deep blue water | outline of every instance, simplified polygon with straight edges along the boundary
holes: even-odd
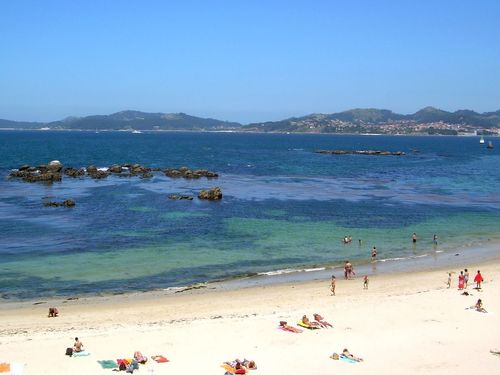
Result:
[[[31,298],[39,296],[118,292],[169,287],[275,270],[338,264],[347,259],[359,263],[368,261],[371,247],[376,245],[381,259],[400,257],[472,247],[500,239],[500,155],[497,149],[487,150],[476,137],[423,137],[202,133],[42,132],[1,131],[0,137],[0,294],[5,298]],[[103,168],[116,163],[138,163],[152,167],[179,167],[202,168],[219,172],[220,178],[193,180],[171,179],[158,172],[152,179],[109,177],[104,180],[64,178],[62,182],[50,185],[25,183],[7,178],[10,170],[24,164],[39,165],[55,159],[74,168],[93,164]],[[351,155],[336,156],[313,153],[319,149],[378,149],[407,152],[404,157]],[[191,201],[172,201],[166,198],[171,193],[196,195],[200,189],[221,186],[224,196],[221,202]],[[76,199],[76,208],[43,207],[44,200],[62,200],[68,198]],[[346,235],[352,235],[355,243],[345,246],[339,241]],[[417,246],[413,247],[409,238],[414,231],[420,236]],[[432,246],[433,233],[439,235],[439,247]]]

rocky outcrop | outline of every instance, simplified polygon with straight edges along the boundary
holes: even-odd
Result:
[[[113,173],[122,173],[123,169],[122,166],[118,165],[113,165],[108,168],[108,172]]]
[[[193,198],[192,196],[184,195],[180,195],[173,194],[168,196],[168,198],[172,200],[193,200]]]
[[[105,178],[108,176],[108,172],[102,170],[96,169],[98,168],[92,165],[86,168],[87,174],[89,176],[94,179],[100,179]]]
[[[198,197],[199,199],[206,200],[218,200],[222,199],[222,192],[220,188],[218,187],[214,187],[214,188],[207,190],[203,190],[199,192]]]
[[[192,170],[187,167],[173,168],[151,168],[138,164],[114,164],[105,169],[99,169],[95,166],[91,165],[85,168],[78,168],[68,167],[64,168],[61,162],[55,160],[46,164],[35,167],[28,165],[21,165],[17,170],[12,170],[9,176],[13,178],[20,178],[24,181],[29,182],[35,182],[39,181],[48,182],[60,181],[63,175],[73,178],[87,176],[94,179],[102,179],[112,175],[126,178],[129,177],[138,177],[142,179],[146,179],[154,177],[153,172],[163,172],[166,176],[174,178],[198,179],[203,177],[208,178],[217,178],[219,174],[205,169]]]
[[[63,170],[64,175],[75,178],[78,177],[80,177],[85,175],[85,170],[86,169],[82,168],[77,169],[72,167],[68,167]]]
[[[217,173],[202,169],[200,170],[192,170],[186,167],[181,167],[177,169],[173,168],[168,168],[163,170],[166,176],[175,178],[198,179],[202,177],[211,178],[217,178],[218,174]]]
[[[52,201],[46,202],[45,201],[44,206],[53,207],[61,207],[59,206],[68,207],[73,207],[77,204],[76,203],[74,200],[70,199],[66,199],[65,201],[59,202]]]
[[[383,150],[317,150],[316,153],[324,154],[341,155],[364,155],[385,156],[403,156],[406,154],[401,151],[392,152]]]
[[[62,177],[60,173],[50,171],[46,168],[42,168],[42,166],[37,168],[28,166],[27,168],[23,168],[23,170],[13,170],[9,175],[10,177],[15,178],[20,178],[26,182],[42,182],[51,183],[57,181],[61,181]]]

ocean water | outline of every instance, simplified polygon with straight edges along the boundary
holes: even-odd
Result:
[[[172,287],[249,275],[274,274],[310,268],[338,266],[348,259],[355,264],[368,263],[372,246],[377,246],[380,261],[446,253],[500,242],[500,154],[497,149],[487,150],[477,137],[422,137],[165,132],[136,134],[117,132],[35,132],[1,131],[0,136],[0,294],[3,299],[25,299],[40,297],[114,293]],[[187,167],[217,171],[219,179],[172,179],[158,172],[150,179],[111,177],[101,180],[63,178],[62,182],[51,184],[27,183],[7,178],[10,170],[24,164],[39,165],[55,159],[74,167],[93,165],[104,167],[117,163],[138,163],[152,167]],[[313,152],[319,149],[378,149],[407,152],[407,156],[322,155]],[[221,186],[224,196],[220,202],[168,200],[168,194],[196,194],[200,189]],[[43,207],[44,200],[63,200],[68,198],[76,200],[75,208]],[[353,243],[345,246],[341,240],[346,235],[353,236]],[[417,232],[419,240],[414,247],[410,235]],[[437,247],[431,242],[434,233],[440,238]]]

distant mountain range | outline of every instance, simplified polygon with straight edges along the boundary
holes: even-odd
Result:
[[[303,132],[326,133],[364,133],[368,132],[389,133],[413,133],[426,132],[446,134],[455,134],[461,131],[473,131],[479,129],[500,129],[500,110],[495,112],[478,113],[470,110],[461,110],[454,112],[448,112],[431,107],[427,107],[409,115],[400,115],[389,110],[373,109],[354,109],[332,114],[311,114],[303,117],[291,118],[279,121],[248,124],[242,127],[242,130],[249,130],[267,132]]]
[[[83,117],[69,117],[63,120],[45,123],[27,122],[18,122],[6,120],[0,120],[0,128],[33,129],[48,128],[56,130],[189,130],[193,131],[200,130],[221,130],[239,128],[241,124],[234,122],[230,122],[207,118],[203,118],[192,116],[182,113],[148,113],[144,112],[127,110],[108,115],[95,115]]]
[[[39,122],[19,122],[0,119],[0,128],[29,129],[49,128],[55,130],[173,130],[206,131],[229,130],[269,132],[342,133],[367,133],[374,132],[390,134],[419,133],[429,133],[452,134],[477,130],[487,133],[497,133],[500,129],[500,111],[480,113],[469,110],[461,110],[453,112],[449,112],[430,107],[426,107],[413,114],[407,115],[398,114],[389,110],[373,109],[354,109],[342,112],[330,114],[312,114],[305,116],[276,121],[256,123],[245,125],[235,122],[228,122],[215,119],[195,117],[182,113],[148,113],[137,111],[123,111],[108,115],[97,115],[82,117],[70,117],[63,120],[45,123]]]

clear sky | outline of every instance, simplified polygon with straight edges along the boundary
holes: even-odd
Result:
[[[17,0],[0,2],[0,119],[54,121],[72,115],[107,114],[127,109],[155,112],[184,112],[194,115],[243,122],[274,120],[317,112],[330,113],[348,109],[368,107],[390,109],[400,113],[412,113],[425,106],[431,105],[445,110],[472,109],[480,112],[500,109],[500,0],[390,0],[260,1],[255,0],[199,1],[134,1],[88,0],[82,1]]]

